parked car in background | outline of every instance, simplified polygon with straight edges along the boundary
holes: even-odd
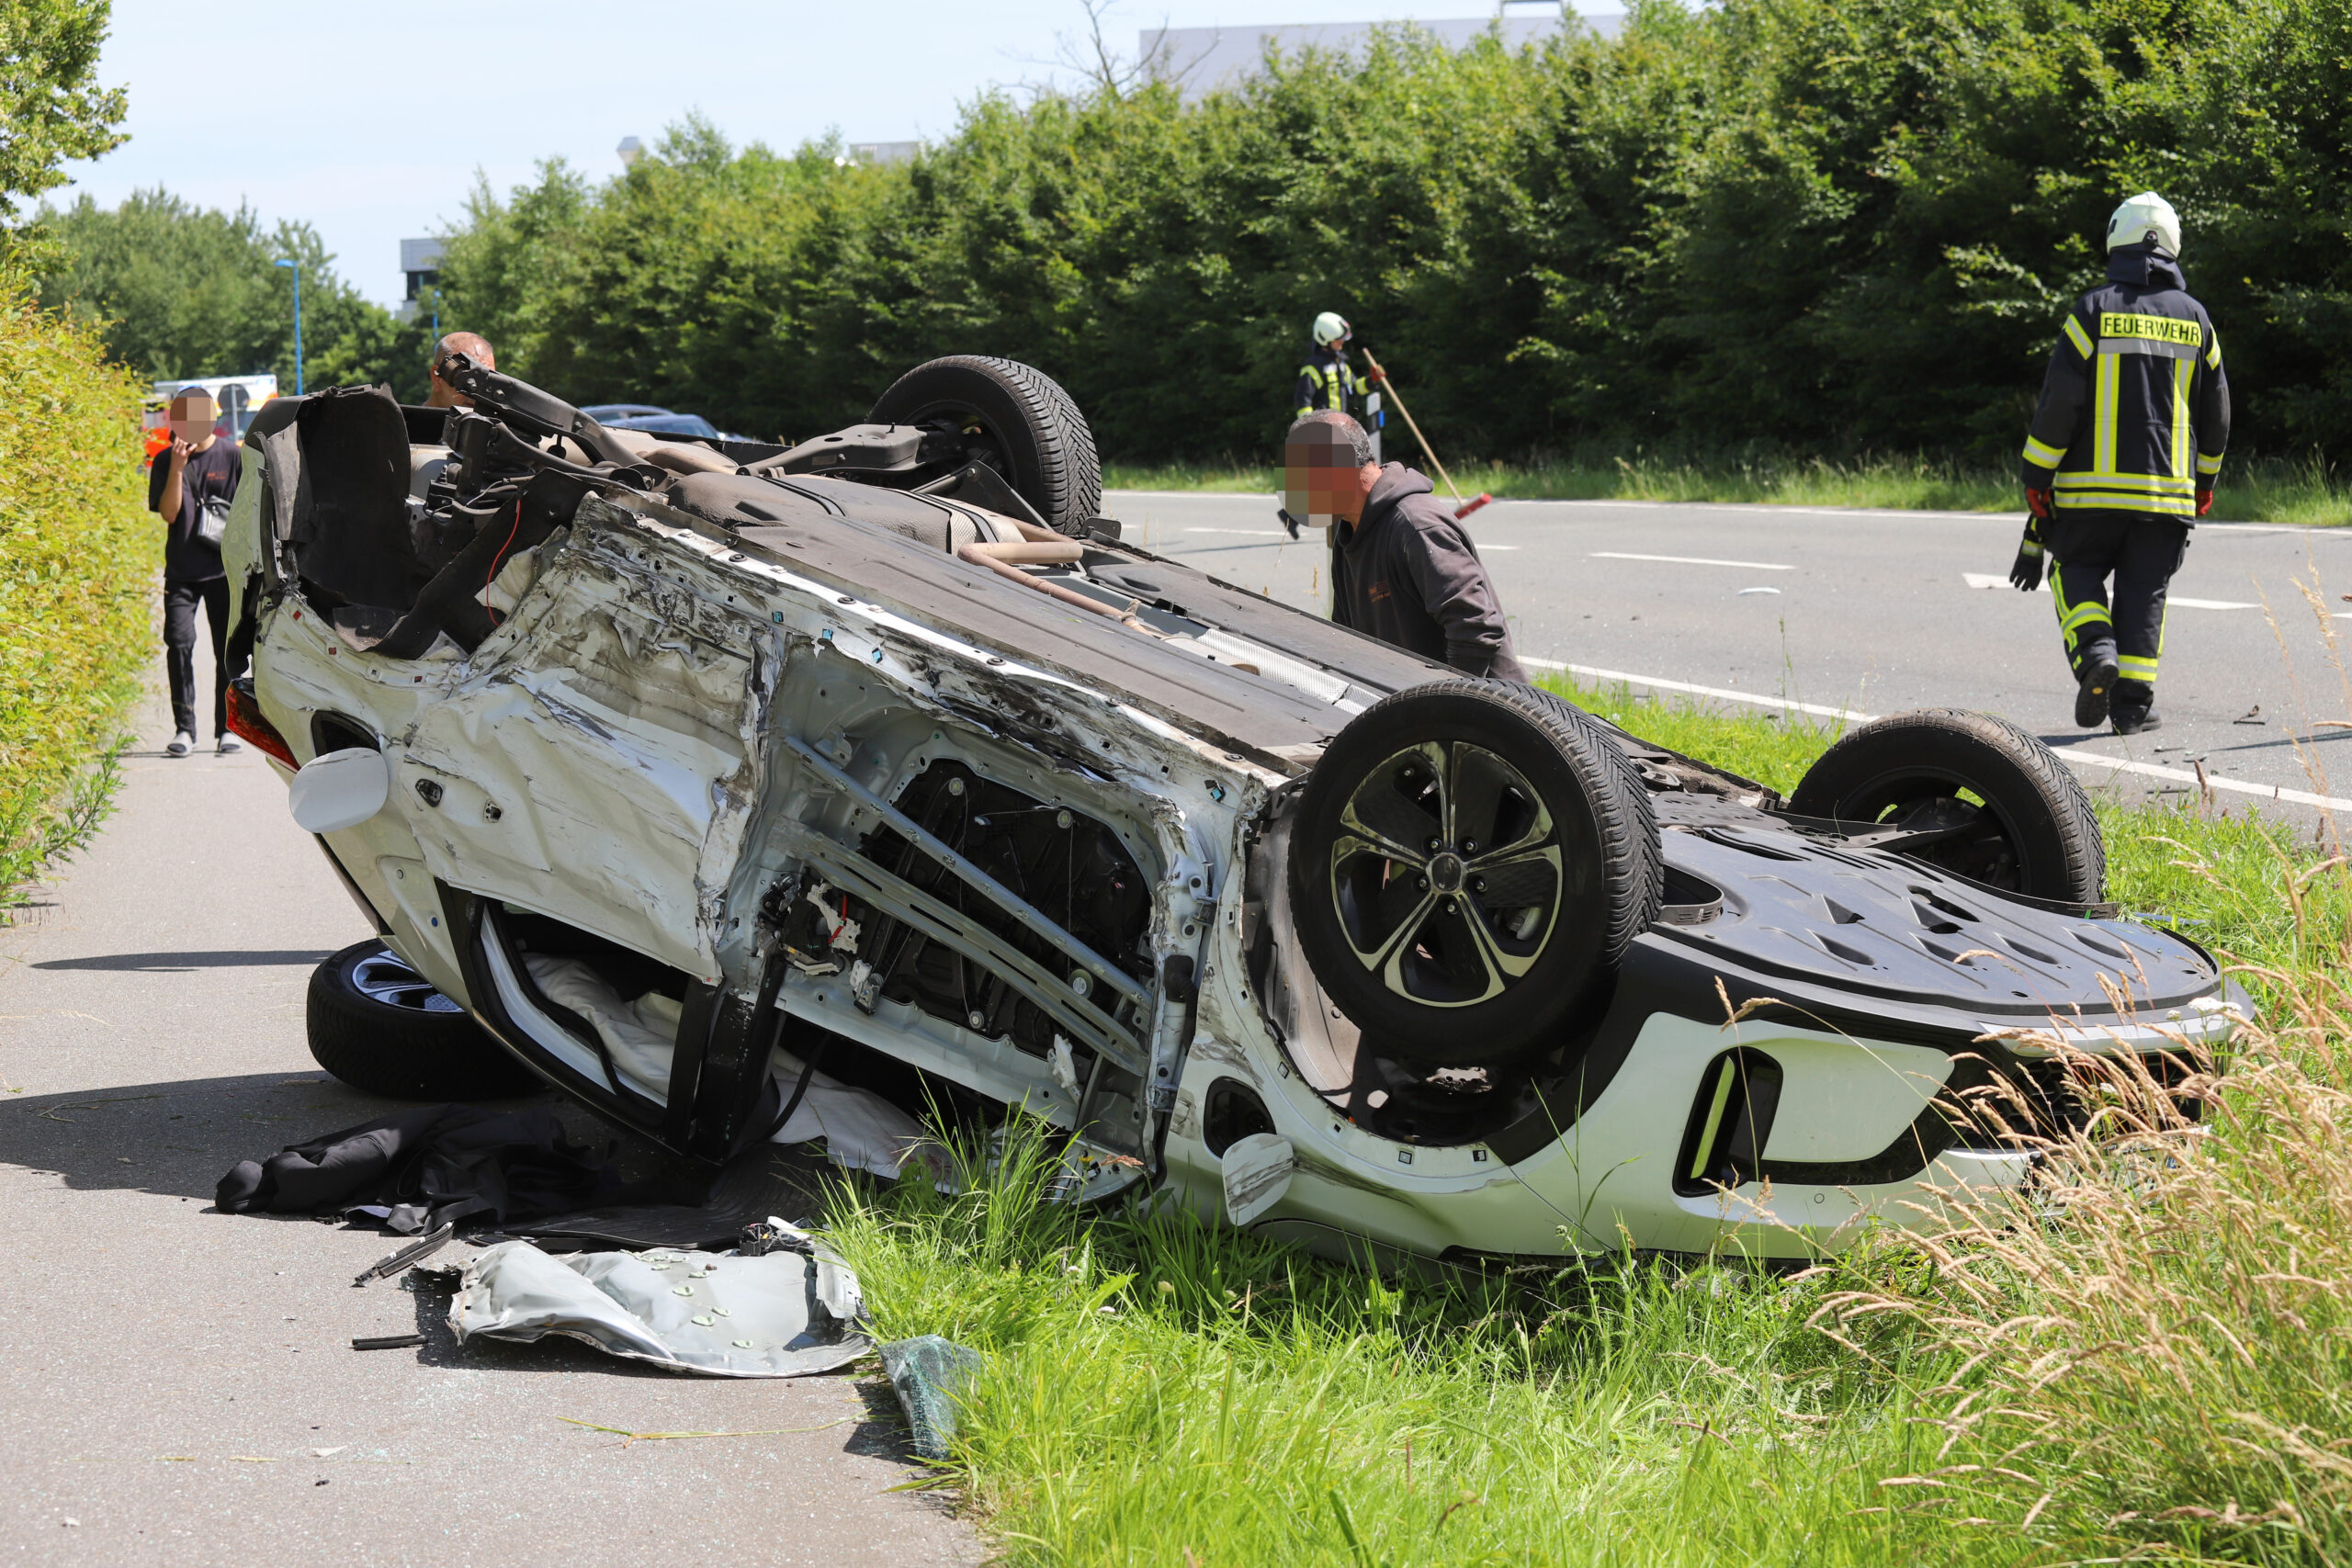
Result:
[[[708,440],[748,441],[751,437],[718,431],[708,420],[698,414],[682,413],[650,405],[612,404],[585,406],[579,411],[607,429],[633,429],[657,434],[687,436]]]

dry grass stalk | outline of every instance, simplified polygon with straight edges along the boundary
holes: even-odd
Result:
[[[2265,975],[2285,1004],[2272,1026],[2243,1030],[2226,1074],[2182,1043],[2162,1082],[2136,1059],[2090,1055],[2051,1035],[2023,1037],[2061,1058],[2085,1113],[2081,1132],[2018,1138],[2039,1152],[2036,1180],[2018,1191],[1956,1190],[1917,1247],[1934,1265],[1934,1280],[1916,1294],[1848,1292],[1823,1308],[1824,1327],[1893,1312],[1924,1324],[1958,1357],[1957,1370],[1939,1390],[1943,1468],[1884,1483],[1950,1491],[1971,1511],[2076,1547],[2088,1537],[2130,1553],[2182,1551],[2273,1562],[2352,1562],[2352,1012],[2339,975]],[[1982,1090],[1973,1112],[2026,1126],[2025,1105]]]

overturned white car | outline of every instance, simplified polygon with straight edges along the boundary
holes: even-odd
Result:
[[[292,803],[382,936],[325,964],[312,986],[312,1048],[331,1072],[377,1092],[437,1099],[514,1089],[537,1075],[614,1122],[714,1168],[766,1138],[826,1135],[843,1160],[891,1170],[919,1122],[991,1125],[1019,1108],[1067,1134],[1073,1197],[1161,1183],[1200,1210],[1327,1251],[1555,1257],[1617,1246],[1800,1256],[1879,1216],[1901,1224],[1952,1182],[2017,1183],[2034,1157],[2010,1129],[2078,1116],[2063,1066],[2014,1031],[2052,1030],[2094,1055],[2141,1054],[2174,1076],[2188,1047],[2222,1041],[2243,1008],[2197,946],[2099,908],[2104,852],[2080,789],[2040,743],[1996,718],[1939,711],[1880,721],[1834,747],[1791,800],[1611,728],[1546,694],[1452,672],[1118,541],[1083,422],[1050,379],[1006,361],[956,357],[910,371],[859,425],[787,448],[607,431],[549,395],[455,358],[442,369],[477,405],[444,415],[363,389],[277,401],[255,423],[225,555],[257,649],[233,723],[292,775]]]

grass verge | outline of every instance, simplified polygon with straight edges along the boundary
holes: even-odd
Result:
[[[2015,468],[1973,467],[1920,458],[1812,459],[1634,457],[1572,457],[1520,463],[1470,462],[1448,470],[1465,496],[1484,491],[1512,499],[1629,500],[1666,502],[1761,503],[1822,507],[2023,513]],[[2233,463],[2225,469],[2212,514],[2216,519],[2325,525],[2352,522],[2352,487],[2313,457],[2306,460],[2262,459]],[[1283,484],[1279,468],[1238,463],[1129,465],[1114,462],[1104,468],[1106,488],[1272,493]],[[1410,451],[1391,439],[1394,456]]]
[[[0,908],[47,863],[85,842],[106,815],[117,780],[123,716],[141,691],[141,674],[152,652],[151,607],[162,532],[148,525],[138,441],[139,383],[106,362],[97,337],[81,326],[33,308],[23,295],[0,285]]]
[[[1148,1206],[1085,1215],[1039,1202],[1041,1149],[1020,1142],[991,1180],[952,1198],[916,1183],[845,1197],[831,1221],[888,1337],[940,1332],[987,1352],[965,1401],[956,1459],[939,1471],[1015,1563],[1593,1563],[2021,1564],[2094,1560],[2336,1562],[2352,1546],[2352,1097],[2346,1097],[2345,962],[2352,899],[2344,869],[2255,815],[2103,802],[2113,891],[2132,909],[2161,909],[2224,954],[2254,964],[2273,1027],[2251,1032],[2230,1078],[2192,1082],[2212,1109],[2204,1131],[2186,1131],[2166,1092],[2077,1066],[2086,1092],[2106,1097],[2098,1137],[2048,1151],[2064,1178],[2028,1209],[2007,1198],[1964,1206],[1926,1238],[1880,1238],[1801,1274],[1618,1257],[1582,1270],[1382,1280]],[[1786,790],[1837,731],[1812,718],[1689,706],[1551,678],[1544,683],[1639,733]]]

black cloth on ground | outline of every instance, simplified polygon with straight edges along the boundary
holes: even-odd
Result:
[[[184,466],[181,505],[175,516],[167,520],[164,581],[172,582],[222,579],[225,575],[220,550],[196,536],[195,527],[205,500],[232,501],[242,474],[242,446],[235,441],[217,437],[206,450],[190,454]],[[168,448],[155,456],[150,472],[148,508],[153,513],[161,504],[172,458]]]
[[[449,1223],[499,1224],[639,1196],[623,1186],[613,1166],[594,1149],[570,1142],[555,1114],[542,1108],[501,1112],[457,1104],[416,1108],[292,1145],[263,1161],[242,1161],[220,1179],[215,1200],[223,1213],[344,1213],[363,1206],[387,1208],[386,1225],[398,1234],[417,1235]]]

